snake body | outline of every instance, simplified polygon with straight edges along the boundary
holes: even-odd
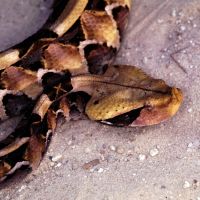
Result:
[[[156,124],[169,118],[176,113],[182,101],[182,92],[178,89],[167,86],[164,81],[152,78],[136,67],[123,65],[117,66],[111,65],[118,50],[122,39],[123,33],[127,25],[129,12],[131,7],[131,0],[62,0],[54,2],[53,11],[49,18],[42,28],[36,33],[19,44],[5,51],[0,53],[0,66],[1,74],[0,83],[1,87],[0,94],[0,116],[1,122],[17,116],[21,116],[21,120],[13,132],[0,141],[0,178],[3,180],[20,168],[25,165],[33,169],[37,168],[45,152],[50,140],[56,129],[56,120],[61,114],[67,121],[79,118],[86,118],[108,124],[119,126],[143,126]]]

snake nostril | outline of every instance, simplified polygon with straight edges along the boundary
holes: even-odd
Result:
[[[99,104],[99,100],[96,100],[96,102],[95,100],[93,104],[95,105]]]

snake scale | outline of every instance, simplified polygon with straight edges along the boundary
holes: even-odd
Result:
[[[129,12],[131,7],[131,0],[56,0],[53,5],[53,9],[52,13],[47,21],[39,31],[22,42],[7,50],[0,53],[0,70],[1,74],[0,83],[0,118],[1,122],[17,116],[21,116],[20,120],[15,130],[0,141],[0,179],[4,180],[20,168],[27,167],[33,169],[37,168],[47,148],[52,136],[54,135],[58,116],[64,117],[67,121],[85,118],[116,126],[144,126],[157,124],[169,118],[175,114],[179,108],[182,101],[182,94],[181,90],[173,87],[169,87],[163,80],[154,79],[146,74],[141,70],[133,66],[119,65],[111,65],[119,48],[123,33],[127,25]]]

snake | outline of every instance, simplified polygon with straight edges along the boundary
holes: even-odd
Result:
[[[155,125],[172,117],[178,111],[183,99],[182,91],[178,88],[168,86],[162,79],[154,79],[135,66],[113,64],[116,55],[120,47],[124,33],[128,23],[129,14],[132,6],[132,0],[55,0],[52,6],[52,12],[43,26],[34,34],[18,44],[0,53],[0,123],[20,116],[18,124],[12,132],[4,136],[0,142],[0,180],[2,181],[24,168],[37,169],[49,145],[52,138],[56,133],[57,120],[61,117],[68,121],[74,120],[87,119],[114,126],[131,126],[129,127]]]

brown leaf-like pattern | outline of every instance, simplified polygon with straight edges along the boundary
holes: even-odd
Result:
[[[62,36],[76,21],[81,15],[85,8],[88,2],[88,0],[69,0],[68,4],[67,5],[59,17],[56,21],[51,27],[50,29],[56,33],[60,36]]]
[[[6,89],[16,91],[20,91],[22,92],[33,99],[37,98],[41,93],[43,89],[41,85],[38,82],[37,73],[30,70],[27,70],[21,67],[17,67],[11,66],[5,69],[1,76],[1,82]]]
[[[102,11],[86,11],[82,14],[81,18],[81,22],[83,30],[84,33],[87,40],[95,40],[100,43],[106,43],[108,47],[113,46],[111,47],[118,48],[119,46],[119,34],[116,23],[112,20],[111,16],[109,16],[106,12]]]
[[[169,87],[164,81],[152,78],[140,70],[135,67],[129,66],[108,66],[111,65],[119,47],[121,37],[126,26],[131,5],[131,0],[70,0],[68,1],[57,1],[50,17],[42,28],[42,29],[19,44],[12,48],[0,53],[0,67],[1,73],[0,84],[1,88],[0,93],[0,120],[4,120],[15,116],[22,115],[18,125],[16,125],[15,131],[5,135],[1,141],[0,160],[0,181],[3,180],[22,166],[27,165],[34,169],[38,166],[45,152],[51,137],[55,131],[57,117],[61,112],[67,121],[80,119],[88,117],[89,119],[119,126],[143,126],[157,124],[169,118],[175,114],[179,108],[183,98],[182,93],[179,88]],[[100,162],[96,159],[83,165],[83,169],[88,169]]]
[[[19,138],[15,140],[15,141],[4,148],[2,149],[0,149],[0,157],[2,157],[9,154],[10,153],[11,153],[16,150],[29,141],[29,137],[25,137],[23,138]]]
[[[0,70],[2,70],[10,66],[16,62],[20,59],[19,54],[19,50],[15,49],[10,49],[12,50],[9,50],[5,52],[1,52],[0,55]]]
[[[30,162],[30,166],[34,169],[36,169],[39,165],[41,161],[43,154],[45,151],[45,140],[41,137],[40,133],[36,133],[38,134],[32,134],[32,136],[30,138],[26,153],[25,152],[25,156],[24,158]]]
[[[8,163],[4,162],[0,162],[0,178],[4,177],[6,173],[8,173],[10,171],[11,167]]]
[[[84,65],[83,60],[81,56],[77,47],[72,45],[65,45],[58,43],[52,43],[54,44],[50,44],[46,50],[45,48],[44,55],[44,64],[46,69],[52,69],[60,71],[68,70],[73,74],[86,73],[87,71],[86,67]]]

